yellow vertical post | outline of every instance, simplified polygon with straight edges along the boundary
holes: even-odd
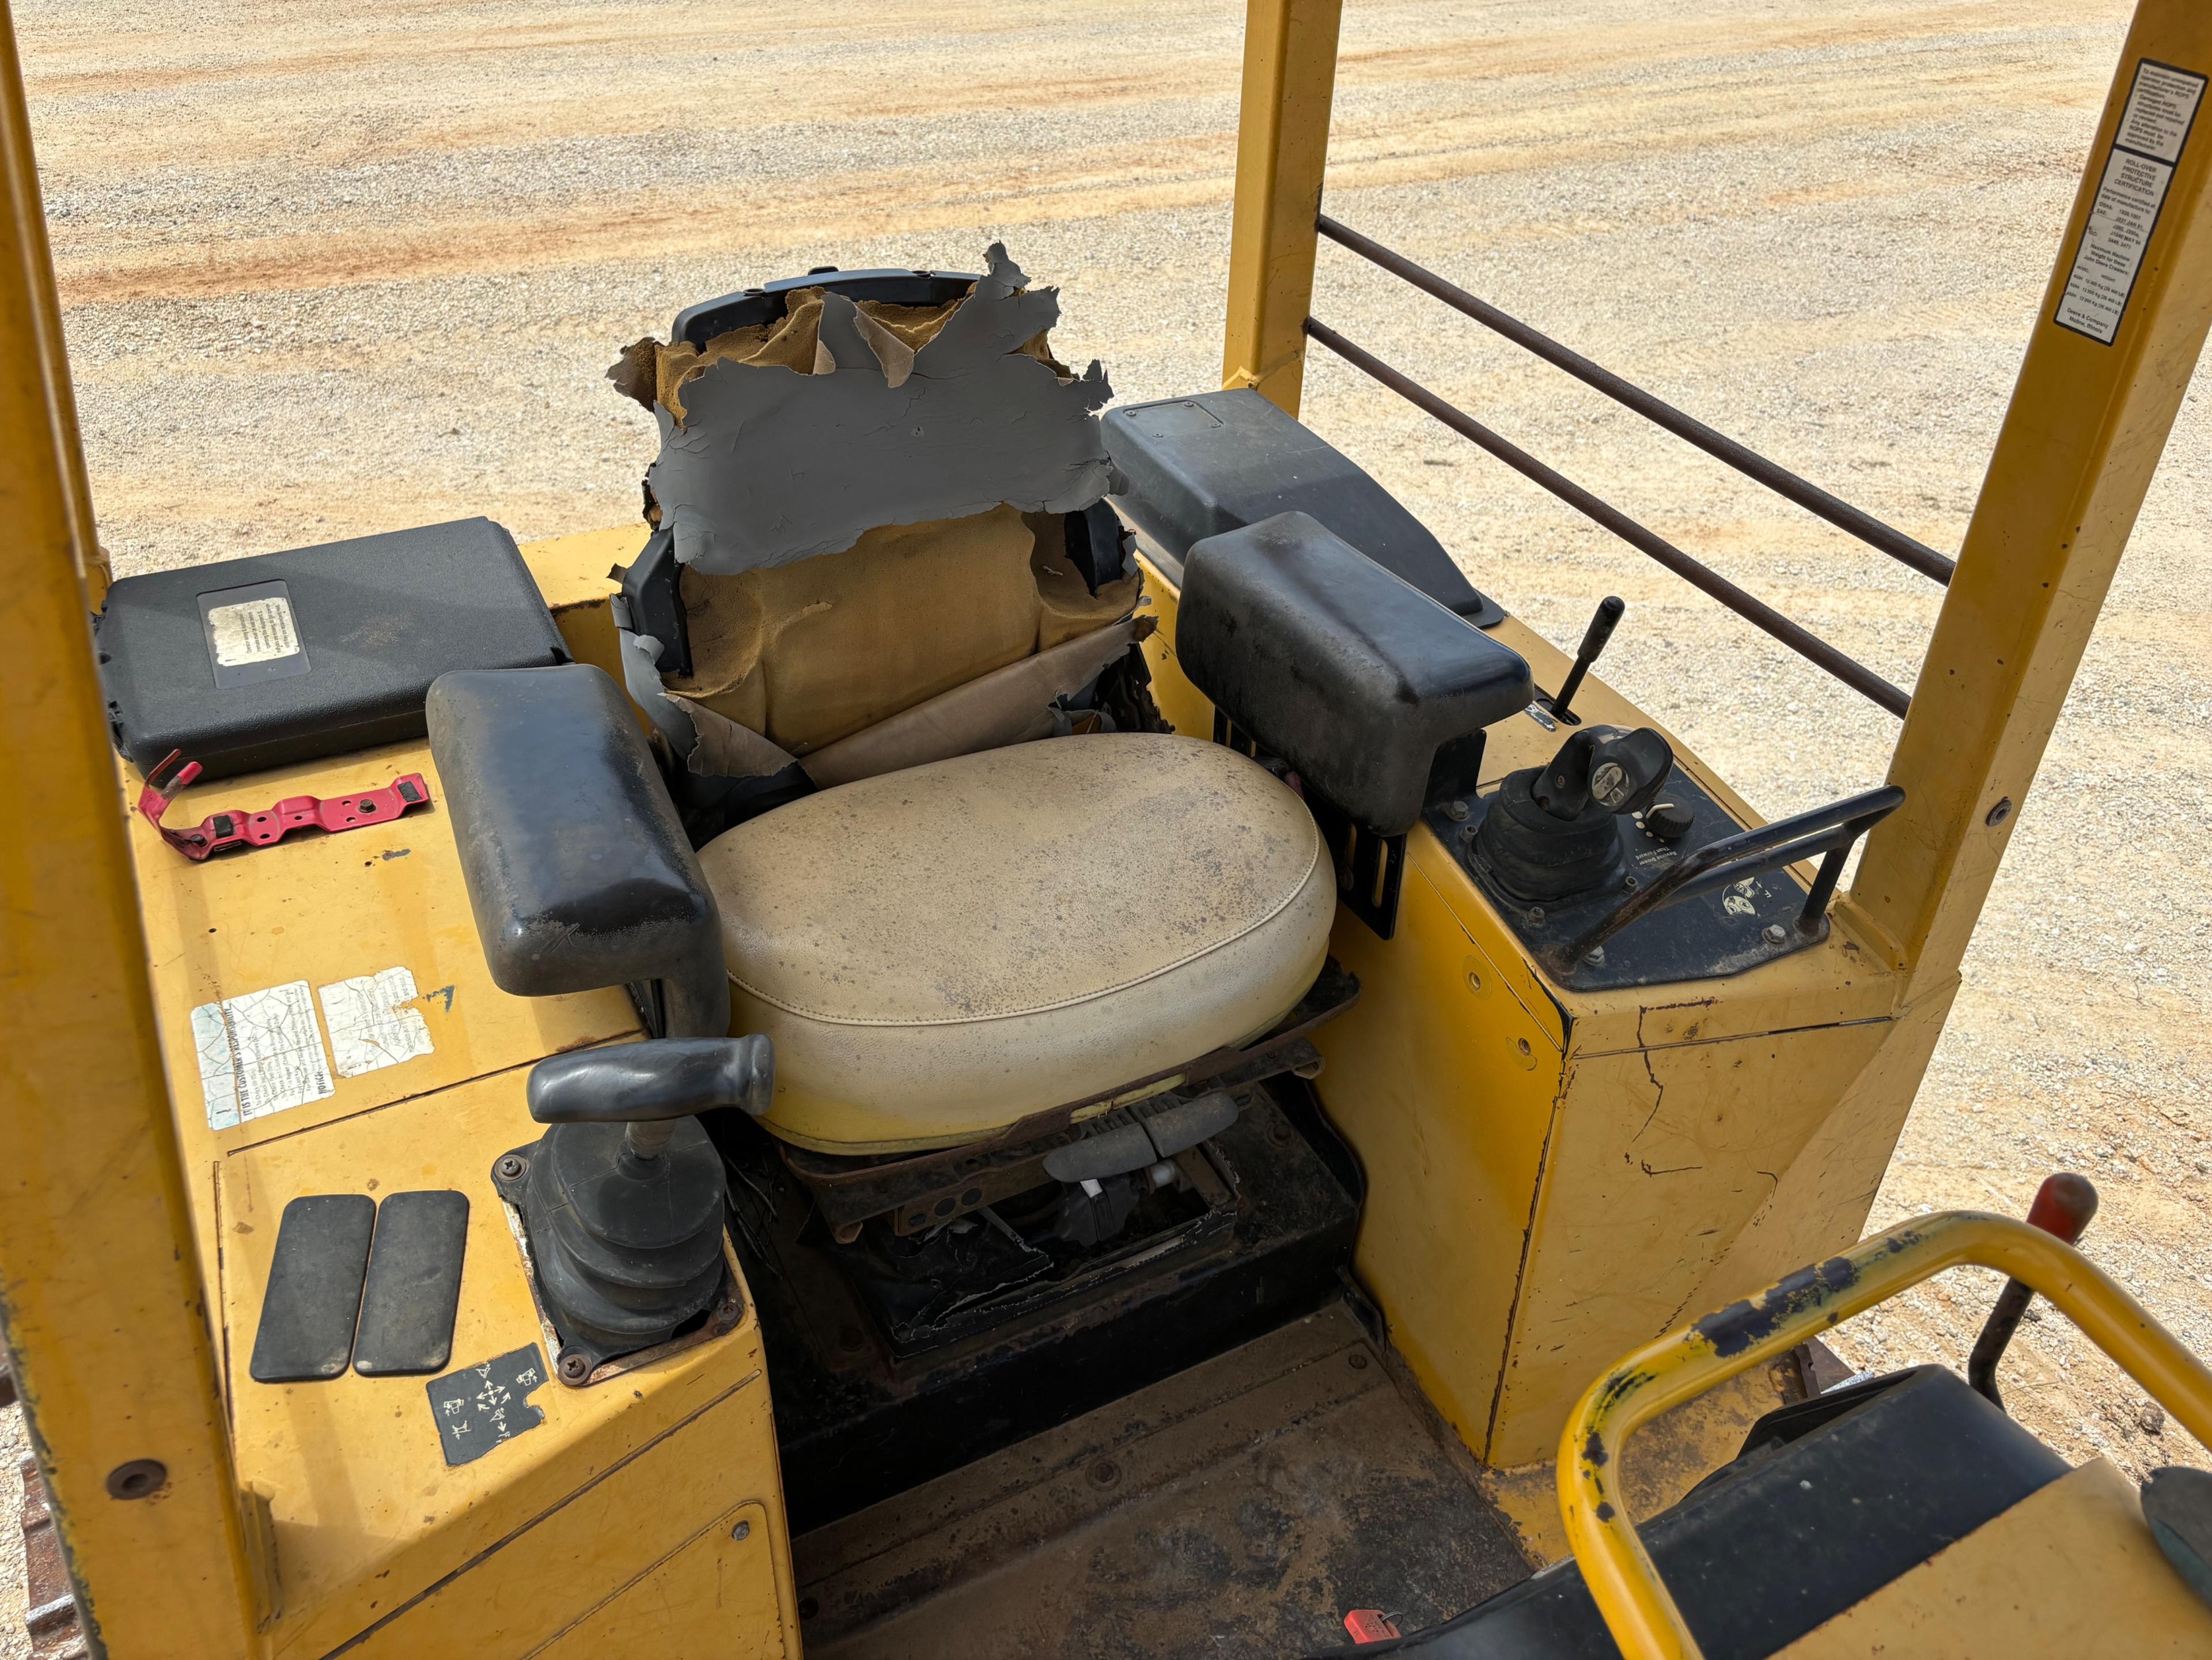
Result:
[[[1327,157],[1341,0],[1248,0],[1224,366],[1224,387],[1252,387],[1295,417],[1300,406],[1305,342],[1304,325],[1310,307],[1319,210]]]
[[[9,694],[0,712],[0,769],[14,795],[13,821],[0,847],[0,1318],[94,1651],[125,1656],[231,1657],[252,1651],[256,1614],[203,1289],[152,1012],[143,940],[88,623],[87,578],[97,556],[11,20],[0,0],[0,145],[8,222],[0,272],[0,524],[7,527],[8,562],[0,626]]]
[[[1872,833],[1850,898],[1888,936],[1911,972],[1907,1000],[1955,973],[2131,530],[2212,320],[2212,11],[2202,0],[2141,0],[2002,429],[1888,775],[1908,792],[1906,804]]]

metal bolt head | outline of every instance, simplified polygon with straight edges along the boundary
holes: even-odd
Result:
[[[1768,944],[1778,946],[1784,942],[1787,937],[1786,931],[1780,923],[1772,923],[1766,926],[1763,932],[1763,937]]]
[[[1990,808],[1985,818],[1985,824],[1990,827],[1999,826],[2008,819],[2014,811],[2014,805],[2009,796],[2002,799]]]
[[[166,1466],[157,1460],[137,1459],[118,1465],[106,1476],[106,1487],[111,1497],[123,1500],[135,1500],[150,1497],[166,1485],[167,1478]]]
[[[1585,960],[1593,964],[1601,964],[1607,960],[1604,946],[1601,946],[1593,948],[1586,953]]]
[[[1456,823],[1465,823],[1470,816],[1470,810],[1464,800],[1454,800],[1446,803],[1443,811],[1448,818]]]
[[[750,1525],[749,1521],[740,1520],[732,1529],[731,1537],[733,1541],[743,1541],[750,1537]]]
[[[1538,905],[1531,908],[1528,913],[1528,921],[1531,926],[1540,926],[1545,921],[1547,915],[1545,908]]]
[[[1370,1364],[1367,1355],[1358,1351],[1354,1351],[1348,1356],[1348,1364],[1351,1369],[1357,1371],[1364,1371]]]
[[[519,1155],[510,1154],[501,1158],[495,1168],[496,1176],[501,1180],[510,1182],[520,1179],[525,1173],[526,1167],[525,1162]]]
[[[572,1351],[559,1357],[557,1369],[559,1377],[565,1384],[580,1384],[588,1377],[592,1369],[589,1357],[581,1353]]]
[[[1116,1464],[1109,1459],[1101,1459],[1092,1466],[1089,1473],[1090,1479],[1094,1485],[1102,1487],[1112,1487],[1120,1480],[1121,1473]]]
[[[1625,875],[1621,885],[1624,891],[1632,892],[1637,891],[1640,885],[1639,879],[1634,873]]]
[[[726,1298],[716,1305],[714,1318],[718,1324],[726,1327],[736,1324],[742,1312],[742,1305],[735,1297]]]

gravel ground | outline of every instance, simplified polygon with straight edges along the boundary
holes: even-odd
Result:
[[[1064,295],[1063,359],[1105,358],[1123,398],[1168,395],[1217,380],[1242,8],[1230,0],[913,0],[902,6],[366,1],[349,9],[19,0],[17,9],[101,533],[125,573],[484,511],[527,538],[629,519],[652,429],[599,378],[615,350],[697,298],[822,264],[970,265],[993,236]],[[2115,61],[2128,8],[2112,0],[1904,4],[1600,0],[1349,0],[1333,144],[1331,210],[1940,548],[1957,547]],[[2205,820],[2212,706],[2201,643],[2212,635],[2212,398],[2198,375],[1966,964],[1967,978],[1872,1219],[1960,1204],[2019,1211],[2051,1168],[2083,1170],[2105,1193],[2094,1254],[2202,1353],[2212,1353],[2208,1004]],[[1306,416],[1407,500],[1486,587],[1563,643],[1607,591],[1630,602],[1606,672],[1778,816],[1880,781],[1896,724],[1340,364],[1316,363]],[[1338,251],[1326,249],[1316,312],[1909,688],[1936,612],[1937,590]],[[2008,1371],[2015,1410],[2071,1457],[2104,1451],[2131,1471],[2202,1456],[2055,1317],[2027,1327]],[[1961,1279],[1853,1323],[1837,1347],[1864,1365],[1961,1357],[1990,1287]]]

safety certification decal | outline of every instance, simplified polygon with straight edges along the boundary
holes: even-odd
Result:
[[[191,1021],[210,1128],[222,1129],[331,1096],[334,1087],[308,983],[302,980],[194,1007]]]
[[[530,1403],[526,1397],[545,1382],[546,1371],[540,1347],[533,1344],[430,1381],[425,1387],[447,1466],[455,1467],[476,1461],[496,1447],[544,1422],[544,1409]]]
[[[2140,63],[2071,271],[2053,316],[2057,325],[2108,345],[2114,342],[2166,196],[2205,91],[2207,76],[2147,59]]]
[[[295,620],[289,600],[279,594],[208,609],[205,617],[218,666],[235,667],[278,660],[300,654],[301,647]]]
[[[351,1078],[433,1053],[434,1048],[423,1012],[412,1006],[418,995],[411,970],[400,966],[320,987],[319,994],[330,1033],[331,1052],[339,1077]]]

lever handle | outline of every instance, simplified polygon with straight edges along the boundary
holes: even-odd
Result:
[[[770,1038],[756,1034],[733,1038],[665,1038],[556,1055],[536,1064],[526,1086],[530,1116],[539,1123],[617,1122],[630,1125],[630,1149],[641,1157],[656,1157],[672,1131],[645,1128],[720,1106],[737,1106],[756,1117],[767,1112],[774,1091],[774,1053]]]
[[[1554,717],[1565,718],[1570,705],[1589,671],[1604,650],[1625,611],[1625,603],[1619,596],[1608,596],[1601,601],[1586,630],[1571,671],[1551,704]]]
[[[1973,1388],[2001,1409],[2004,1405],[1995,1377],[1997,1365],[2035,1295],[2021,1280],[2007,1280],[1969,1356],[1968,1381]],[[2030,1224],[2070,1244],[2076,1243],[2098,1210],[2099,1196],[2089,1179],[2072,1172],[2058,1172],[2045,1179],[2033,1201],[2027,1219]]]

